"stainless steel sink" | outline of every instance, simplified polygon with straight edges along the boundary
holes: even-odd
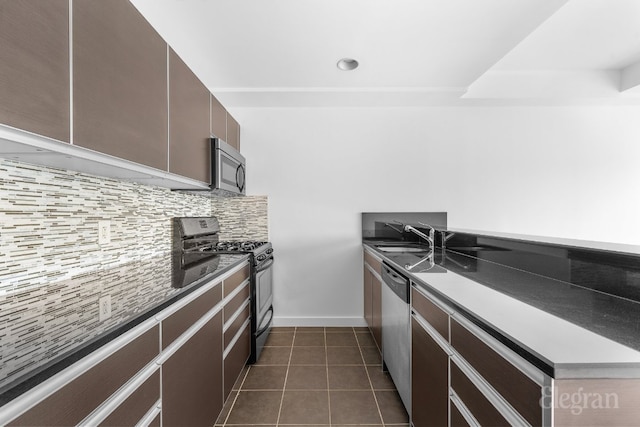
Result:
[[[428,247],[404,246],[391,246],[377,245],[376,248],[382,252],[397,253],[410,253],[427,252],[431,249]]]

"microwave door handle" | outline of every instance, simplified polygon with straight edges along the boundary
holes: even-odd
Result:
[[[245,172],[244,168],[242,164],[239,164],[236,170],[236,184],[239,189],[242,192],[244,190],[245,182]]]

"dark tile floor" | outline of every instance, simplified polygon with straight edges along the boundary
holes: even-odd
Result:
[[[345,426],[349,425],[370,426],[408,426],[408,418],[392,381],[388,374],[382,371],[381,359],[372,337],[367,328],[290,328],[273,328],[258,363],[245,369],[228,400],[215,426]]]

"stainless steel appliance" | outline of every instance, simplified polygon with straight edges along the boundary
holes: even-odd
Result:
[[[212,155],[211,164],[211,189],[233,194],[244,195],[246,190],[245,183],[246,161],[244,157],[234,148],[219,138],[211,138],[211,151]]]
[[[408,413],[411,414],[411,373],[410,369],[411,353],[410,304],[410,280],[384,262],[382,268],[382,278],[385,286],[382,286],[382,326],[383,360],[393,380]]]
[[[250,241],[219,242],[210,250],[215,253],[250,253],[252,268],[251,275],[251,307],[252,347],[249,363],[255,363],[259,358],[273,323],[273,267],[274,259],[272,246],[270,242]]]
[[[251,314],[252,350],[249,363],[255,363],[258,359],[272,326],[273,318],[273,248],[270,242],[258,241],[220,241],[218,234],[220,230],[218,219],[214,217],[183,217],[174,219],[173,229],[174,263],[174,286],[183,287],[206,274],[218,261],[220,254],[249,254],[251,266]]]

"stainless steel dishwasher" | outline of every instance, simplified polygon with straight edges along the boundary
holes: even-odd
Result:
[[[409,279],[387,264],[383,262],[382,271],[382,278],[385,285],[382,288],[382,326],[383,360],[394,382],[408,414],[411,415],[411,374],[410,370],[411,350],[410,341],[411,337],[410,324],[410,306],[409,302],[410,284]]]

